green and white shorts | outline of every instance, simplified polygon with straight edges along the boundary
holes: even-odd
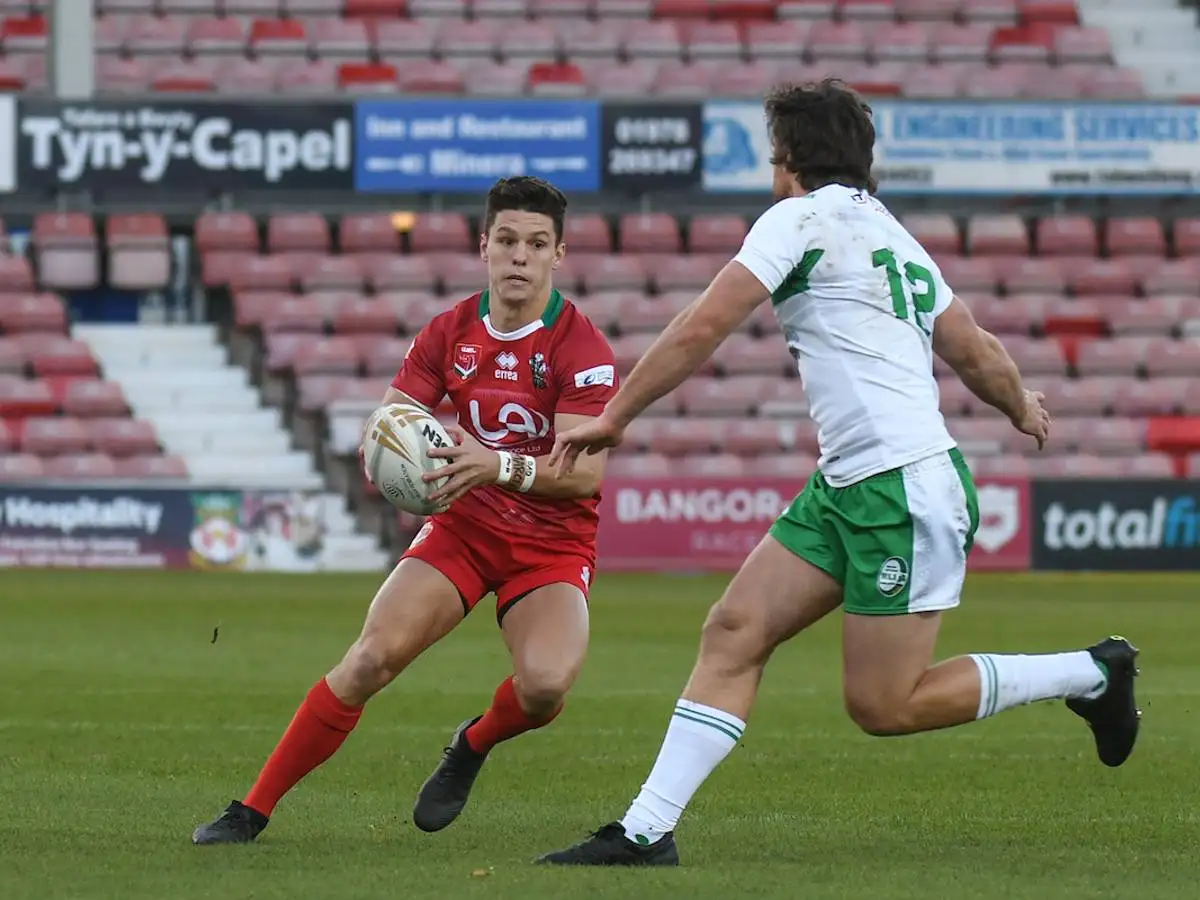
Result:
[[[843,488],[829,486],[820,472],[813,474],[804,489],[774,523],[769,533],[795,554],[829,574],[844,587],[844,611],[864,615],[894,615],[956,608],[966,574],[966,562],[979,521],[977,494],[968,466],[956,448],[892,470],[880,473]]]

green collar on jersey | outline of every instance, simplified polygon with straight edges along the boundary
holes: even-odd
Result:
[[[548,328],[553,326],[562,312],[564,305],[564,298],[557,289],[552,289],[549,300],[541,317],[542,325]],[[490,299],[490,289],[485,289],[480,295],[478,315],[481,320],[489,313]]]

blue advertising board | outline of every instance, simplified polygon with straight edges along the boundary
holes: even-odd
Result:
[[[875,172],[882,194],[1189,195],[1200,193],[1200,107],[1169,104],[871,101],[876,129]],[[770,148],[762,106],[753,102],[714,102],[704,105],[704,190],[712,192],[752,192],[768,190],[771,181]]]
[[[488,189],[498,178],[524,174],[543,177],[565,191],[597,191],[601,184],[601,119],[599,102],[584,100],[368,100],[355,103],[355,189],[359,192],[399,193],[441,191],[470,192]]]

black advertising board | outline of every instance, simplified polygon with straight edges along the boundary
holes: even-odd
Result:
[[[1086,570],[1147,571],[1200,569],[1200,482],[1181,480],[1065,480],[1034,482],[1034,518],[1033,561],[1035,570]]]
[[[20,190],[79,189],[87,191],[157,189],[203,192],[234,190],[353,190],[353,106],[348,103],[249,103],[157,99],[149,101],[108,100],[91,102],[20,101],[16,133],[18,186]]]
[[[687,189],[699,186],[702,175],[702,108],[700,104],[673,103],[651,104],[605,103],[602,108],[601,157],[603,162],[602,187],[608,189],[646,190]]]

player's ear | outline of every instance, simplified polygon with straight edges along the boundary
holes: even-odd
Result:
[[[559,242],[556,246],[552,268],[557,268],[566,254],[566,246],[565,242]]]
[[[486,233],[480,233],[480,242],[479,246],[481,258],[484,262],[488,261],[487,247],[488,243],[488,237]]]

